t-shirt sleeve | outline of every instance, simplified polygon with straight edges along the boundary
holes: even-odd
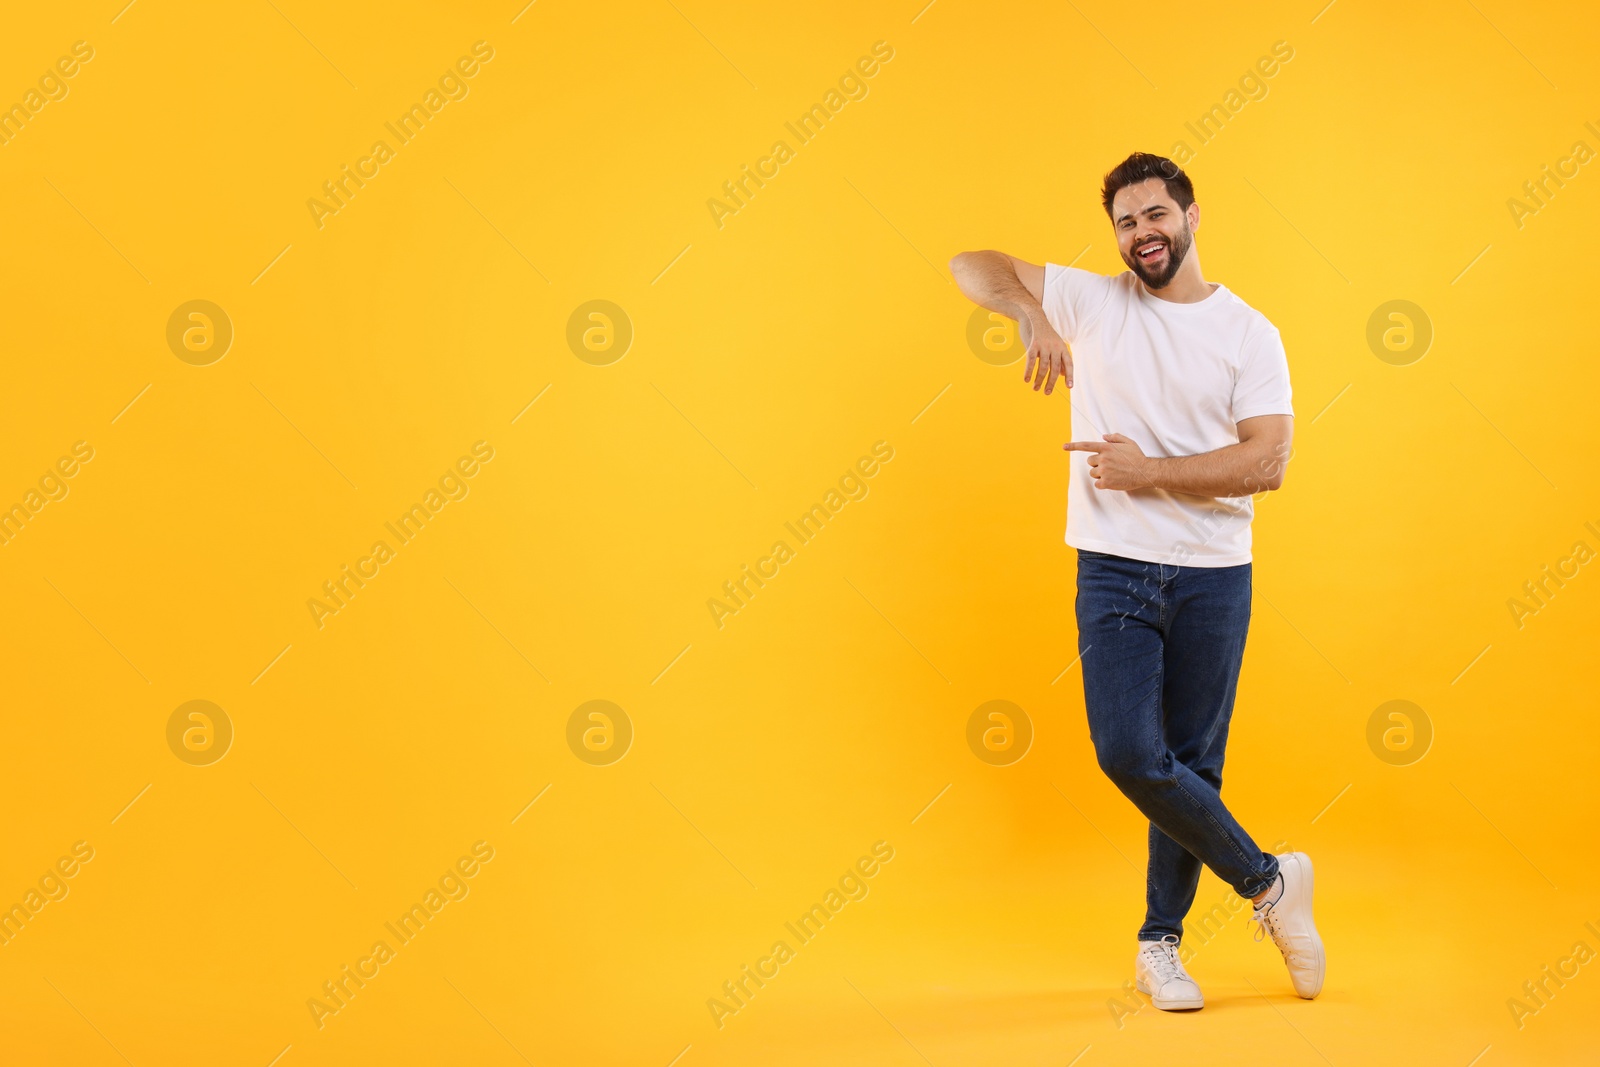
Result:
[[[1278,329],[1269,325],[1254,332],[1247,338],[1240,366],[1236,375],[1232,399],[1232,416],[1235,422],[1261,415],[1276,414],[1293,415],[1291,387],[1286,353]]]
[[[1097,319],[1109,296],[1111,279],[1090,271],[1046,262],[1041,304],[1047,319],[1065,341],[1074,344]]]

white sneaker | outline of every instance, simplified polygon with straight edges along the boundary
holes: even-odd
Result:
[[[1306,999],[1315,998],[1322,990],[1325,974],[1325,956],[1322,942],[1313,921],[1312,904],[1314,878],[1312,864],[1308,856],[1300,851],[1277,855],[1280,871],[1277,896],[1267,898],[1253,909],[1252,920],[1260,924],[1254,939],[1261,940],[1264,932],[1269,934],[1283,955],[1296,993]]]
[[[1179,940],[1175,935],[1168,934],[1158,941],[1140,941],[1136,960],[1136,989],[1152,998],[1152,1002],[1158,1009],[1170,1011],[1200,1009],[1204,1003],[1200,989],[1184,968],[1177,951]]]

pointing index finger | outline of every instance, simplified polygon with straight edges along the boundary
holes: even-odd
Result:
[[[1081,441],[1083,442],[1069,442],[1063,445],[1064,450],[1084,451],[1097,453],[1106,449],[1105,443],[1099,442]]]

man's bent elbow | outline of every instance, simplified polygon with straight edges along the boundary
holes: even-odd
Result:
[[[953,276],[959,280],[973,267],[975,267],[984,254],[980,251],[965,251],[955,254],[949,261],[949,267]]]
[[[948,263],[952,277],[960,291],[971,300],[979,301],[982,285],[982,273],[979,269],[987,253],[980,251],[964,251],[953,256]]]
[[[1253,496],[1257,494],[1280,489],[1284,482],[1284,471],[1280,468],[1275,470],[1252,473],[1246,477],[1244,487],[1245,491],[1243,495]]]

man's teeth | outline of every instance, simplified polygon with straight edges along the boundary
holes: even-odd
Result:
[[[1157,244],[1152,246],[1148,246],[1139,252],[1142,257],[1150,257],[1162,250],[1165,246],[1161,244]]]

